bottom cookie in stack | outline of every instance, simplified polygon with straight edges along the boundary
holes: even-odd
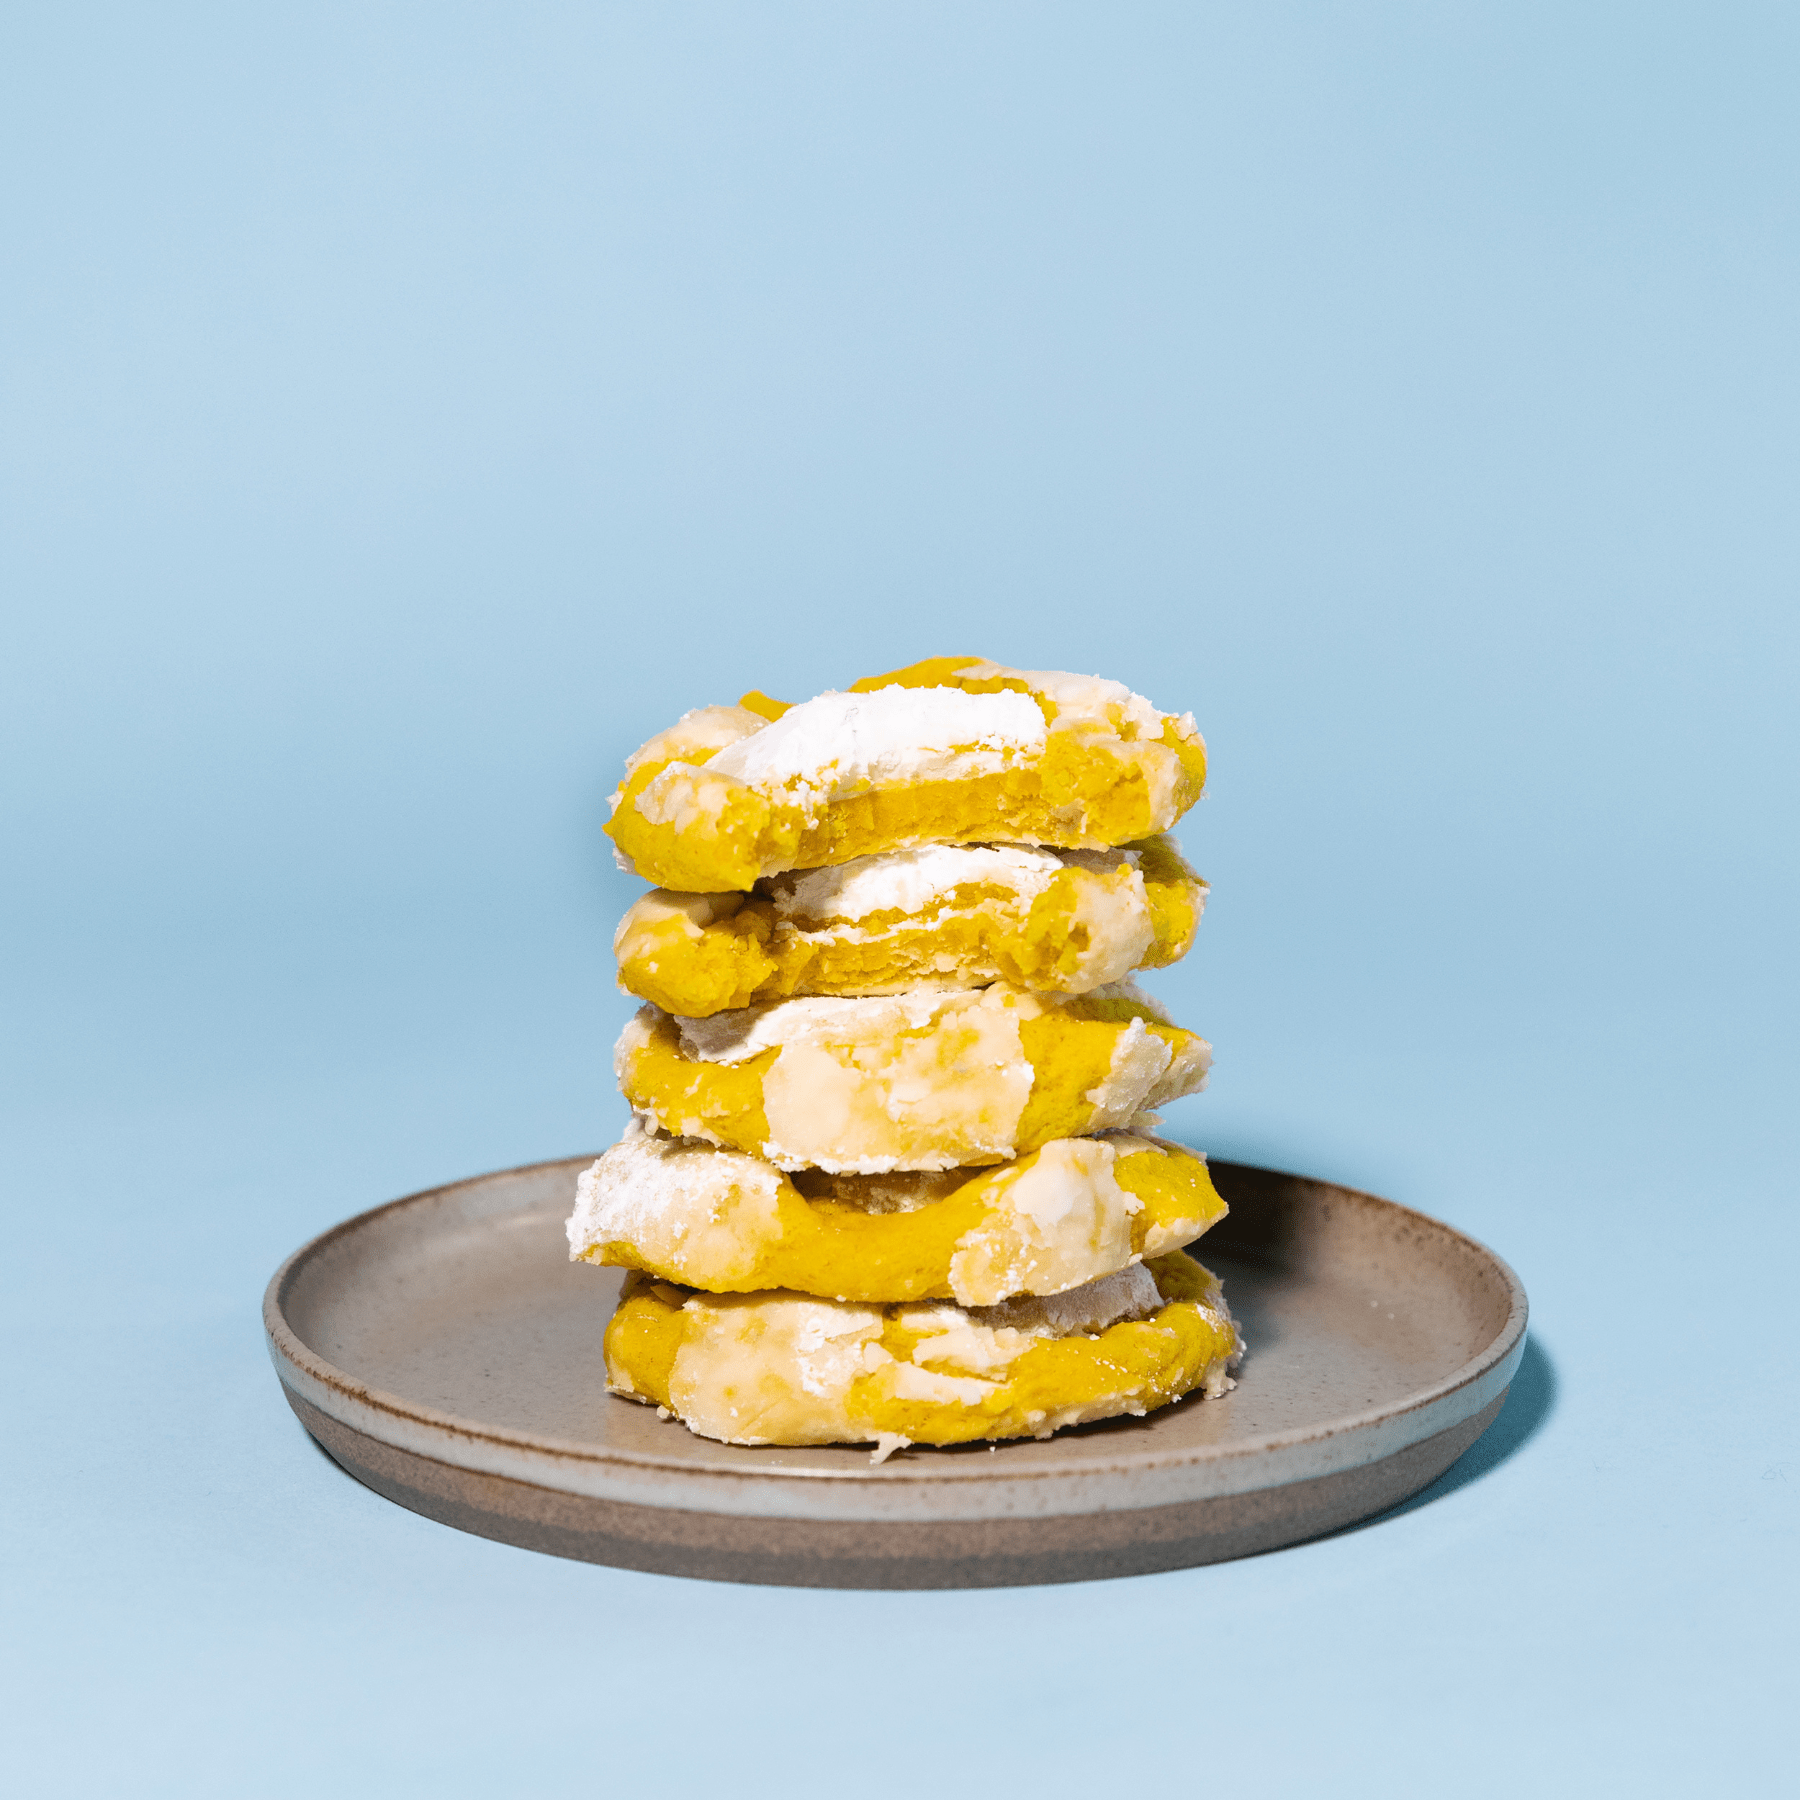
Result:
[[[743,1294],[707,1294],[633,1272],[604,1336],[610,1390],[674,1414],[699,1435],[742,1444],[874,1443],[877,1461],[910,1444],[942,1445],[1048,1435],[1070,1425],[1126,1414],[1141,1415],[1197,1391],[1213,1397],[1226,1390],[1243,1347],[1215,1276],[1182,1253],[1169,1253],[1058,1294],[972,1308],[926,1302],[860,1306],[782,1290]]]

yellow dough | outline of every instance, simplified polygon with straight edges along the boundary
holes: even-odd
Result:
[[[799,994],[862,995],[897,992],[918,986],[975,987],[1001,980],[1036,991],[1082,993],[1122,979],[1138,968],[1170,965],[1190,948],[1207,890],[1168,837],[1161,836],[1111,851],[1057,850],[1012,846],[933,846],[866,857],[829,868],[785,874],[763,881],[754,894],[679,894],[660,889],[638,901],[623,918],[613,941],[621,986],[672,1013],[697,1017]]]
[[[1066,1426],[1125,1413],[1139,1415],[1198,1390],[1215,1397],[1233,1385],[1228,1374],[1242,1347],[1216,1278],[1179,1252],[1048,1299],[1024,1299],[978,1310],[931,1303],[866,1307],[782,1292],[735,1295],[697,1293],[633,1273],[603,1341],[611,1391],[668,1409],[699,1435],[741,1444],[877,1443],[880,1456],[909,1443],[946,1444],[1049,1434]]]
[[[999,984],[977,991],[919,990],[887,997],[794,999],[701,1018],[677,1018],[647,1005],[628,1023],[615,1048],[615,1070],[626,1099],[667,1133],[761,1156],[781,1168],[875,1175],[898,1169],[937,1170],[1007,1161],[1051,1142],[1130,1125],[1140,1113],[1203,1087],[1211,1050],[1204,1040],[1169,1023],[1158,1005],[1128,982],[1089,995],[1057,999]]]
[[[685,893],[747,892],[761,877],[929,843],[1009,842],[1089,849],[1115,848],[1166,831],[1199,797],[1205,778],[1205,748],[1191,717],[1164,714],[1117,682],[1059,672],[1014,670],[975,657],[929,660],[789,708],[752,693],[741,706],[698,708],[631,756],[608,829],[626,866],[662,887]]]
[[[965,1306],[988,1306],[1019,1295],[1063,1292],[1192,1242],[1226,1214],[1201,1155],[1135,1133],[1059,1140],[995,1169],[860,1176],[809,1170],[790,1176],[759,1158],[653,1133],[635,1118],[623,1138],[582,1175],[568,1233],[572,1258],[625,1267],[717,1293],[783,1289],[864,1303],[950,1298]]]

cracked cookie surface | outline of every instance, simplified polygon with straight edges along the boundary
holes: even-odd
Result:
[[[1205,747],[1190,715],[1165,715],[1118,682],[1054,671],[1019,671],[978,658],[934,658],[791,707],[751,694],[739,706],[698,708],[633,753],[607,828],[625,866],[661,887],[684,893],[747,892],[762,877],[925,844],[999,842],[1091,849],[1113,848],[1164,832],[1198,799],[1205,780]]]
[[[1084,996],[1044,997],[1002,984],[968,992],[932,990],[869,998],[802,998],[700,1018],[678,1018],[647,1005],[627,1025],[615,1048],[615,1069],[626,1100],[665,1132],[760,1156],[781,1168],[878,1175],[896,1169],[938,1170],[1008,1161],[1048,1143],[1131,1125],[1141,1113],[1203,1087],[1211,1055],[1205,1040],[1174,1025],[1151,998],[1126,982]]]
[[[605,1335],[605,1353],[610,1391],[666,1409],[699,1435],[741,1444],[877,1443],[881,1454],[911,1443],[942,1445],[1050,1434],[1072,1424],[1156,1409],[1197,1390],[1213,1397],[1227,1390],[1241,1343],[1215,1276],[1179,1252],[1048,1299],[1025,1299],[976,1310],[941,1304],[862,1306],[780,1292],[738,1296],[700,1293],[633,1273]]]
[[[1207,889],[1169,837],[1161,836],[1109,851],[1053,850],[1026,846],[931,846],[864,857],[824,869],[791,872],[765,880],[750,894],[683,894],[659,889],[635,903],[622,920],[613,940],[621,987],[675,1014],[698,1017],[796,995],[872,995],[923,986],[980,987],[998,980],[1041,992],[1082,993],[1121,980],[1137,968],[1166,966],[1184,956],[1193,939]]]
[[[789,1175],[760,1158],[654,1133],[635,1118],[622,1139],[582,1175],[568,1230],[571,1258],[629,1268],[713,1293],[780,1289],[862,1303],[949,1299],[966,1306],[989,1306],[1016,1296],[1062,1293],[1194,1241],[1226,1213],[1201,1156],[1176,1145],[1132,1133],[1059,1140],[993,1169],[859,1176],[808,1170]]]

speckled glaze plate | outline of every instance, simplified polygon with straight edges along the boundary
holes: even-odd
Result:
[[[1398,1503],[1443,1472],[1497,1416],[1523,1350],[1528,1303],[1518,1279],[1491,1251],[1438,1221],[1374,1196],[1308,1178],[1229,1163],[1211,1165],[1232,1213],[1195,1248],[1220,1276],[1249,1346],[1235,1393],[1026,1442],[905,1451],[876,1467],[862,1448],[746,1448],[714,1443],[604,1390],[602,1334],[621,1276],[567,1259],[563,1227],[585,1157],[487,1175],[409,1197],[348,1220],[294,1253],[272,1278],[263,1305],[268,1344],[287,1399],[309,1432],[353,1476],[396,1503],[466,1531],[566,1557],[689,1576],[810,1586],[943,1587],[1043,1583],[1147,1572],[1252,1554],[1320,1535]]]

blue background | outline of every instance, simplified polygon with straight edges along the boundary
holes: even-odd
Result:
[[[1793,1169],[1799,23],[1784,5],[639,4],[94,6],[9,7],[1,44],[5,637],[0,672],[5,1060],[5,1770],[30,1794],[797,1792],[1679,1793],[1773,1791],[1794,1647]],[[1211,1150],[1367,1185],[1455,1221],[1514,1262],[1534,1299],[1534,1352],[1495,1431],[1418,1504],[1331,1540],[1227,1566],[1063,1589],[887,1595],[728,1588],[567,1564],[453,1533],[376,1499],[313,1451],[281,1401],[258,1336],[262,1283],[301,1239],[391,1195],[492,1167],[598,1148],[615,1132],[609,929],[630,894],[598,831],[622,755],[682,710],[757,686],[792,697],[946,650],[1114,675],[1203,724],[1216,774],[1183,835],[1215,893],[1196,953],[1155,985],[1219,1049],[1215,1084],[1171,1125]]]

